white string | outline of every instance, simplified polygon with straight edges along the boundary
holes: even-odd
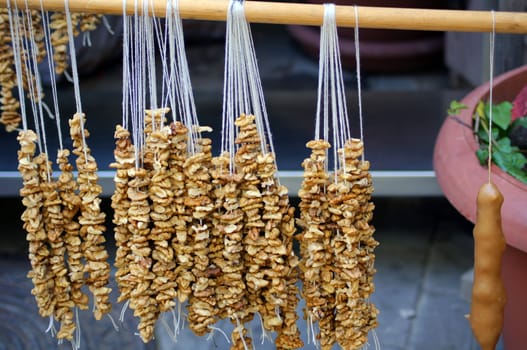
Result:
[[[120,314],[119,320],[122,324],[124,322],[125,314],[128,308],[130,301],[131,300],[127,300],[123,305],[121,309]]]
[[[169,0],[167,3],[165,16],[166,20],[164,27],[164,30],[162,30],[160,20],[156,17],[154,17],[154,31],[157,42],[161,60],[162,68],[161,100],[161,106],[165,107],[168,105],[170,94],[168,94],[170,83],[170,78],[167,54],[168,30],[171,22],[172,8],[171,3]],[[171,105],[172,117],[174,122],[176,119],[176,111],[172,108],[175,107]],[[152,12],[153,10],[153,2],[152,4]]]
[[[495,11],[491,9],[492,23],[492,32],[490,38],[489,48],[490,54],[490,77],[489,86],[490,84],[489,93],[489,115],[488,136],[489,140],[488,145],[488,182],[491,183],[491,179],[492,153],[492,133],[493,113],[492,109],[493,97],[493,86],[494,64],[495,36]]]
[[[183,28],[179,10],[179,0],[171,0],[173,12],[173,22],[172,22],[175,39],[175,52],[170,59],[175,59],[176,66],[174,72],[176,73],[171,77],[177,82],[177,89],[178,99],[181,104],[182,119],[189,128],[189,136],[188,149],[190,154],[194,154],[197,150],[197,140],[201,138],[195,104],[187,59],[185,50],[185,46]]]
[[[130,61],[131,67],[129,88],[130,90],[130,101],[132,133],[134,141],[135,158],[136,168],[141,167],[141,159],[140,155],[143,147],[144,113],[144,104],[143,74],[144,70],[142,58],[142,22],[139,17],[138,0],[134,0],[134,13],[132,30],[130,34],[131,46]]]
[[[53,113],[56,123],[60,150],[64,149],[63,148],[63,143],[61,125],[60,111],[58,103],[58,97],[56,79],[55,67],[55,63],[53,59],[53,46],[51,43],[51,35],[49,19],[49,13],[44,10],[43,1],[44,0],[40,0],[41,12],[44,34],[45,38],[44,39],[46,45],[46,49],[48,53],[48,67],[50,75],[50,83],[52,91],[52,97],[53,101],[54,113]]]
[[[155,59],[154,32],[153,23],[155,19],[155,14],[152,10],[152,17],[149,16],[148,7],[149,1],[144,1],[145,12],[144,19],[146,35],[146,41],[147,61],[148,71],[150,99],[150,108],[155,110],[158,107],[157,102],[156,65]],[[155,122],[153,119],[153,127],[155,127]],[[159,129],[161,126],[159,124]],[[162,124],[162,118],[161,121]]]
[[[130,58],[129,35],[129,16],[126,15],[127,0],[123,0],[123,43],[123,55],[122,78],[122,124],[123,128],[127,129],[127,125],[129,116],[129,76]]]
[[[234,315],[236,322],[237,325],[236,328],[238,332],[242,343],[244,348],[244,350],[248,350],[248,348],[243,332],[242,326],[240,321],[235,312]],[[253,342],[253,346],[254,348],[254,344]]]
[[[213,325],[208,325],[207,329],[208,328],[212,330],[212,332],[210,334],[211,339],[215,331],[219,331],[218,332],[223,335],[229,345],[231,343],[229,338],[225,332],[221,329],[217,327],[211,326]]]
[[[11,0],[7,0],[8,15],[11,31],[10,30],[11,37],[12,47],[15,65],[15,69],[18,89],[19,95],[20,111],[21,109],[22,126],[24,131],[27,131],[28,127],[27,122],[27,117],[24,96],[22,73],[21,51],[20,46],[20,34],[18,28],[18,19],[13,18],[14,17],[13,12],[11,8]],[[15,13],[18,18],[18,10],[15,10]],[[16,8],[16,1],[15,1],[14,4]]]
[[[180,71],[181,79],[183,86],[184,97],[185,105],[185,110],[190,120],[192,125],[199,126],[195,105],[191,82],[190,77],[189,68],[185,51],[185,47],[182,23],[179,12],[179,1],[175,0],[177,12],[176,11],[177,16],[175,22],[177,30],[177,45],[179,52],[178,57],[178,61],[180,65]],[[200,138],[199,131],[195,136]]]
[[[254,43],[249,25],[245,17],[243,1],[230,0],[227,20],[233,25],[228,27],[227,34],[229,37],[226,43],[226,59],[224,91],[226,90],[224,101],[227,105],[223,113],[228,113],[232,107],[233,115],[238,116],[242,114],[253,114],[255,117],[255,121],[261,140],[261,152],[265,154],[269,152],[274,153],[274,146],[261,82],[255,50]],[[232,91],[231,88],[231,80],[232,78]]]
[[[317,97],[317,107],[315,123],[315,139],[320,138],[321,128],[322,126],[322,136],[324,140],[329,141],[331,131],[332,135],[334,181],[338,183],[337,169],[346,167],[344,153],[339,155],[339,150],[343,149],[346,143],[351,137],[351,133],[346,102],[344,81],[336,21],[336,9],[334,4],[324,4],[324,19],[320,31],[319,71]],[[360,106],[360,114],[362,115],[362,106]],[[361,118],[361,129],[362,127],[362,117]],[[361,95],[359,91],[359,100]]]
[[[91,47],[92,45],[90,31],[87,31],[83,33],[82,45],[85,47]]]
[[[109,318],[115,331],[118,332],[119,332],[120,329],[119,328],[114,319],[111,315],[111,314],[107,313],[109,314],[106,314],[108,318]]]
[[[319,66],[318,77],[317,100],[317,107],[315,117],[315,140],[320,140],[320,120],[322,97],[323,81],[325,64],[325,40],[326,38],[324,34],[325,27],[322,25],[320,29],[319,52]],[[324,16],[325,19],[325,13]]]
[[[36,131],[40,139],[41,132],[37,109],[35,101],[35,94],[33,82],[31,78],[33,73],[32,72],[30,56],[32,56],[29,40],[27,36],[29,30],[26,26],[25,19],[28,17],[23,15],[21,16],[17,15],[16,21],[17,33],[21,47],[21,51],[20,54],[26,59],[22,60],[23,65],[22,68],[26,74],[28,94],[31,108],[35,124]],[[17,14],[20,14],[17,3],[15,1],[15,9]],[[20,97],[20,99],[24,99],[25,97],[23,93]]]
[[[31,66],[31,60],[33,53],[31,52],[32,48],[31,49],[30,39],[27,34],[30,33],[31,29],[26,27],[25,21],[28,17],[26,14],[21,16],[16,1],[15,4],[15,13],[17,14],[14,22],[16,34],[20,45],[20,53],[25,59],[21,61],[22,73],[22,79],[25,71],[27,83],[28,95],[30,102],[31,111],[32,111],[35,128],[38,138],[38,146],[40,152],[44,152],[43,142],[42,131],[44,131],[43,126],[41,129],[41,124],[35,98],[36,95],[35,90],[36,88],[34,84],[33,75],[33,70]],[[25,99],[24,91],[19,97],[21,101]]]
[[[112,28],[106,16],[102,16],[102,20],[103,24],[110,35],[115,35],[115,33]],[[122,1],[125,3],[126,1],[127,0]],[[125,15],[123,18],[123,20],[125,16],[126,17]]]
[[[28,71],[28,86],[33,87],[33,89],[30,88],[30,100],[33,106],[34,104],[33,110],[37,111],[42,131],[42,138],[45,154],[48,154],[47,139],[44,118],[44,113],[42,105],[42,88],[39,69],[38,70],[37,54],[38,48],[35,39],[33,21],[31,12],[29,8],[27,0],[25,0],[25,8],[26,16],[23,17],[27,19],[27,28],[24,28],[24,32],[29,34],[28,56],[29,64],[28,65],[32,64],[32,67]],[[51,181],[51,168],[46,164],[48,182]],[[31,70],[34,81],[34,86],[29,71]],[[32,59],[29,60],[29,55]]]
[[[167,66],[168,72],[164,71],[164,75],[167,80],[167,95],[174,118],[176,121],[176,115],[183,117],[182,105],[181,101],[176,100],[181,96],[177,92],[176,86],[177,76],[176,78],[177,73],[175,39],[176,35],[175,33],[174,18],[173,1],[167,1],[166,28],[168,28],[169,63],[164,65]],[[165,56],[167,55],[163,55],[163,60],[166,61]],[[175,112],[177,107],[177,113]]]
[[[177,341],[177,337],[175,333],[174,334],[172,330],[163,316],[160,319],[162,324],[165,328],[169,337],[172,341],[172,342],[176,343]]]
[[[76,113],[82,113],[82,109],[80,93],[80,88],[76,55],[74,40],[73,28],[70,10],[69,7],[69,0],[64,0],[65,6],[65,10],[67,25],[67,32],[68,30],[70,56],[72,75],[74,86],[74,90],[76,106]],[[83,137],[84,140],[84,134]]]
[[[54,337],[54,328],[55,330],[54,323],[54,319],[52,315],[50,316],[49,317],[49,321],[47,329],[46,328],[45,333],[51,332],[52,337]]]
[[[80,322],[79,317],[78,307],[75,307],[75,315],[76,325],[75,338],[75,342],[78,350],[79,348],[80,350],[81,342],[81,326]]]
[[[357,81],[357,90],[358,100],[359,116],[360,140],[362,141],[363,145],[362,161],[364,161],[365,157],[364,137],[363,130],[363,121],[362,98],[361,78],[360,55],[360,51],[359,28],[359,21],[358,8],[355,4],[354,8],[355,16],[355,26],[354,30],[355,38],[354,36],[355,48],[356,69]]]
[[[76,53],[74,41],[73,28],[71,15],[69,7],[69,0],[64,0],[65,6],[65,10],[67,25],[68,37],[70,56],[71,67],[73,80],[75,100],[76,106],[76,113],[81,115],[80,121],[80,125],[82,140],[85,162],[88,163],[88,159],[86,139],[84,124],[84,115],[82,115],[82,107],[81,103],[80,88],[77,63],[76,57]]]
[[[221,147],[221,154],[228,150],[230,159],[229,166],[229,171],[232,175],[234,171],[234,163],[235,143],[234,145],[235,136],[234,119],[240,114],[236,110],[236,106],[233,102],[233,98],[236,81],[236,76],[238,72],[234,69],[234,53],[237,49],[238,40],[232,40],[235,33],[235,24],[233,20],[232,4],[231,2],[227,13],[225,46],[224,65],[224,78],[223,95],[222,118]]]

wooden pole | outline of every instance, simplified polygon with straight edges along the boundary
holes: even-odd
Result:
[[[492,17],[490,11],[438,10],[401,8],[371,7],[358,6],[360,28],[438,31],[491,32],[492,27]],[[245,12],[248,21],[254,23],[288,24],[320,26],[322,22],[323,12],[323,5],[313,4],[254,1],[245,1]],[[185,19],[225,21],[229,0],[179,0],[180,16]],[[98,13],[103,14],[118,15],[123,13],[123,0],[70,0],[69,5],[72,12]],[[527,13],[521,12],[496,12],[496,33],[508,33],[527,34]],[[354,6],[336,6],[337,25],[343,27],[355,27]],[[165,17],[166,0],[150,0],[150,7],[158,17]],[[64,0],[42,0],[46,10],[55,11],[64,11]],[[10,0],[12,5],[16,2],[19,8],[24,8],[26,1],[30,9],[40,9],[40,0]],[[134,0],[127,0],[126,10],[129,15],[134,13]],[[8,0],[0,0],[0,6],[5,8]],[[140,10],[142,0],[138,0]]]

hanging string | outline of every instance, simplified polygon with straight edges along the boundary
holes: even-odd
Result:
[[[185,50],[184,36],[182,22],[179,11],[179,0],[174,0],[173,10],[174,8],[174,20],[176,39],[177,58],[179,78],[180,85],[179,86],[182,96],[184,115],[184,117],[189,125],[194,127],[190,129],[190,140],[189,144],[191,152],[194,152],[195,140],[201,138],[199,123],[197,116],[191,82],[188,63]]]
[[[33,70],[31,66],[31,61],[30,57],[32,56],[28,35],[30,29],[26,28],[25,19],[28,17],[24,15],[21,16],[18,7],[15,1],[15,10],[17,15],[15,19],[15,29],[20,46],[20,53],[23,58],[22,63],[22,79],[24,76],[24,72],[27,82],[27,86],[31,109],[35,126],[35,131],[38,137],[39,152],[43,152],[43,141],[41,125],[37,107],[35,100],[36,95],[33,77]],[[24,91],[19,97],[20,100],[25,99]]]
[[[148,5],[150,4],[150,1],[145,1],[143,4],[145,13],[144,18],[146,41],[147,64],[148,70],[149,89],[150,95],[149,94],[150,102],[150,108],[154,110],[158,108],[157,102],[156,65],[155,59],[154,32],[154,28],[155,14],[153,10],[150,18]],[[155,127],[155,122],[153,119],[153,127]]]
[[[494,59],[495,37],[495,26],[496,24],[495,11],[491,9],[492,23],[492,31],[489,44],[490,48],[490,59],[489,63],[490,69],[490,78],[489,85],[490,83],[489,96],[489,114],[488,137],[489,140],[488,145],[488,182],[491,183],[491,176],[492,154],[492,146],[493,140],[492,135],[493,109],[492,105],[493,101],[493,87],[494,65]]]
[[[52,95],[54,111],[54,116],[56,123],[59,142],[59,147],[61,151],[63,148],[63,142],[61,126],[60,109],[59,110],[58,99],[57,86],[56,82],[55,63],[53,59],[53,46],[51,43],[51,34],[49,18],[49,13],[44,10],[43,1],[44,0],[40,0],[41,12],[44,34],[44,39],[46,47],[46,51],[48,52],[48,59],[47,59],[50,76],[50,83],[52,91]]]
[[[228,151],[230,159],[229,166],[229,171],[232,175],[234,171],[234,134],[235,130],[234,125],[235,111],[236,107],[233,103],[233,98],[235,82],[234,78],[236,73],[233,66],[233,52],[238,41],[232,40],[234,33],[234,28],[232,8],[232,1],[227,12],[224,58],[224,78],[223,93],[222,116],[221,147],[221,153]]]
[[[355,18],[354,36],[355,50],[356,71],[357,83],[358,106],[359,112],[359,119],[360,139],[363,144],[363,150],[361,158],[363,162],[365,159],[365,154],[363,126],[363,120],[362,97],[361,77],[360,56],[359,23],[358,7],[356,5],[354,6]]]
[[[336,81],[336,76],[338,71],[338,67],[336,67],[336,61],[335,56],[338,56],[338,52],[336,52],[336,32],[335,9],[334,4],[325,4],[324,6],[327,29],[326,33],[327,37],[328,51],[328,56],[327,67],[328,65],[329,95],[331,98],[331,117],[333,129],[333,133],[334,169],[336,170],[339,164],[338,151],[343,145],[342,128],[343,130],[340,120],[340,112],[337,106],[337,99],[341,96],[337,96]],[[335,182],[337,179],[335,171]]]
[[[189,127],[188,140],[188,150],[189,154],[194,154],[197,150],[197,140],[201,138],[201,133],[197,116],[191,82],[187,58],[186,57],[183,28],[179,10],[179,0],[170,0],[170,4],[166,4],[172,10],[168,19],[167,24],[169,27],[169,43],[170,65],[170,86],[171,104],[173,105],[175,100],[177,100],[179,112],[183,123]]]
[[[19,96],[19,100],[22,120],[22,126],[24,131],[27,131],[28,127],[27,122],[27,117],[24,96],[22,73],[21,51],[20,44],[20,35],[18,26],[18,9],[15,10],[15,14],[17,17],[16,21],[11,8],[11,0],[6,1],[7,6],[9,22],[11,30],[10,32],[11,36],[12,47],[15,65],[15,69]],[[17,6],[16,1],[14,3],[15,7]]]
[[[162,68],[161,102],[161,107],[166,107],[168,104],[171,96],[168,93],[170,85],[170,74],[167,55],[167,48],[169,27],[171,22],[172,8],[171,1],[167,1],[166,11],[165,15],[166,21],[165,20],[164,30],[162,30],[160,20],[156,17],[154,17],[154,28],[155,38],[157,39],[158,49],[160,53]],[[176,112],[172,103],[171,102],[170,107],[172,114],[172,118],[174,122],[176,119]],[[153,2],[152,4],[152,12],[153,10]]]
[[[64,0],[65,6],[65,12],[66,16],[69,46],[71,66],[73,79],[74,91],[76,107],[76,113],[82,114],[82,109],[80,91],[80,87],[77,64],[72,22],[71,15],[69,7],[69,0]],[[84,125],[84,117],[80,117],[80,126],[83,145],[83,149],[85,158],[85,162],[88,163],[88,158],[86,140],[85,130]]]
[[[263,92],[253,39],[249,24],[245,17],[243,1],[231,1],[232,14],[238,29],[236,39],[240,40],[240,59],[235,61],[239,66],[242,84],[247,84],[242,90],[244,98],[243,100],[246,105],[244,113],[247,113],[252,110],[252,114],[254,114],[258,131],[261,136],[261,147],[262,153],[266,154],[270,152],[274,154],[274,144],[272,140],[272,135]]]
[[[170,106],[175,119],[176,114],[182,117],[184,113],[182,109],[182,101],[176,100],[181,96],[175,92],[177,92],[176,85],[177,80],[176,49],[176,32],[175,34],[176,29],[174,23],[174,16],[173,1],[169,0],[167,4],[166,26],[168,30],[168,41],[169,53],[168,64],[164,64],[170,70],[164,74],[167,79],[167,96],[169,100]],[[163,55],[163,60],[166,60],[165,55]]]
[[[29,61],[28,66],[32,65],[32,67],[28,67],[28,86],[32,87],[30,94],[30,100],[33,106],[33,110],[37,112],[41,127],[41,131],[44,149],[44,153],[48,155],[47,139],[44,119],[42,86],[41,83],[40,74],[38,68],[37,56],[38,48],[36,43],[32,16],[31,11],[29,8],[27,0],[25,0],[25,8],[26,16],[22,16],[27,20],[27,28],[23,28],[25,33],[29,33],[29,43],[26,43],[28,51],[26,56],[28,61]],[[51,181],[51,168],[47,166],[47,175],[48,181]],[[31,75],[29,75],[31,71]]]
[[[70,10],[69,7],[69,0],[64,0],[65,4],[65,10],[69,40],[69,44],[70,56],[74,89],[76,108],[76,113],[82,113],[82,109],[80,92],[80,88],[76,55],[74,40],[73,28]]]
[[[320,29],[319,52],[319,56],[318,69],[319,67],[318,76],[317,101],[317,107],[315,117],[315,140],[320,140],[320,131],[321,125],[320,116],[322,108],[322,97],[323,81],[325,64],[325,46],[326,48],[325,39],[326,37],[324,32],[326,29],[323,24]],[[326,15],[324,12],[324,21]],[[326,109],[324,105],[324,112]]]
[[[123,0],[123,41],[122,40],[123,48],[123,56],[122,79],[122,124],[123,128],[128,129],[129,107],[129,90],[128,86],[129,82],[130,51],[129,40],[129,16],[126,15],[127,0]]]
[[[144,43],[144,30],[143,26],[144,22],[140,19],[139,12],[139,7],[138,0],[134,0],[134,13],[132,30],[129,34],[131,43],[130,48],[130,83],[128,87],[130,91],[130,112],[132,129],[132,133],[134,141],[134,153],[136,168],[142,167],[142,160],[141,156],[144,143],[144,135],[145,91],[145,85],[144,81],[145,73],[144,60],[145,56]]]

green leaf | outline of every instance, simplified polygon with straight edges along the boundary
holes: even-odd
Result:
[[[492,153],[492,158],[493,162],[497,165],[503,170],[507,172],[509,172],[508,171],[510,167],[507,160],[507,154],[505,154],[495,149]]]
[[[523,154],[518,151],[520,150],[516,147],[512,147],[515,149],[514,152],[509,154],[509,161],[511,165],[519,169],[523,169],[523,168],[527,163],[527,159]]]
[[[514,177],[520,181],[527,184],[527,173],[521,169],[520,169],[515,168],[511,169],[509,173]]]
[[[485,165],[487,163],[488,159],[488,149],[483,149],[481,148],[476,151],[476,155],[481,165]]]
[[[497,143],[500,152],[510,154],[513,150],[512,148],[510,139],[507,137],[505,137],[498,140]]]
[[[527,183],[527,173],[523,170],[523,166],[527,163],[527,159],[525,159],[521,153],[505,153],[499,150],[495,149],[492,154],[494,163],[507,173],[521,181]],[[519,158],[522,156],[523,160]]]
[[[512,104],[506,101],[492,106],[492,114],[493,124],[499,127],[503,130],[506,130],[510,126],[511,122],[511,116]],[[489,109],[489,105],[486,103],[485,110],[487,118],[490,118]]]
[[[480,140],[480,142],[484,142],[484,143],[488,144],[489,140],[487,131],[482,127],[480,127],[478,131],[478,136]],[[499,132],[498,128],[493,127],[495,128],[492,129],[492,137],[495,141],[499,136]]]
[[[461,112],[460,111],[468,108],[466,105],[455,100],[454,100],[452,101],[451,101],[450,105],[447,111],[448,115],[457,115]]]

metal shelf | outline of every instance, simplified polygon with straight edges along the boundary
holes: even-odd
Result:
[[[433,171],[373,171],[372,175],[375,189],[374,196],[379,196],[394,197],[403,196],[407,197],[412,196],[424,197],[441,196],[442,193],[436,181]],[[17,197],[22,184],[18,171],[0,171],[0,197]],[[300,187],[302,179],[302,171],[281,171],[279,174],[280,181],[288,188],[291,196],[296,196]],[[103,188],[103,195],[108,197],[112,195],[114,188],[113,177],[115,172],[111,171],[100,171],[99,174],[100,183]]]

